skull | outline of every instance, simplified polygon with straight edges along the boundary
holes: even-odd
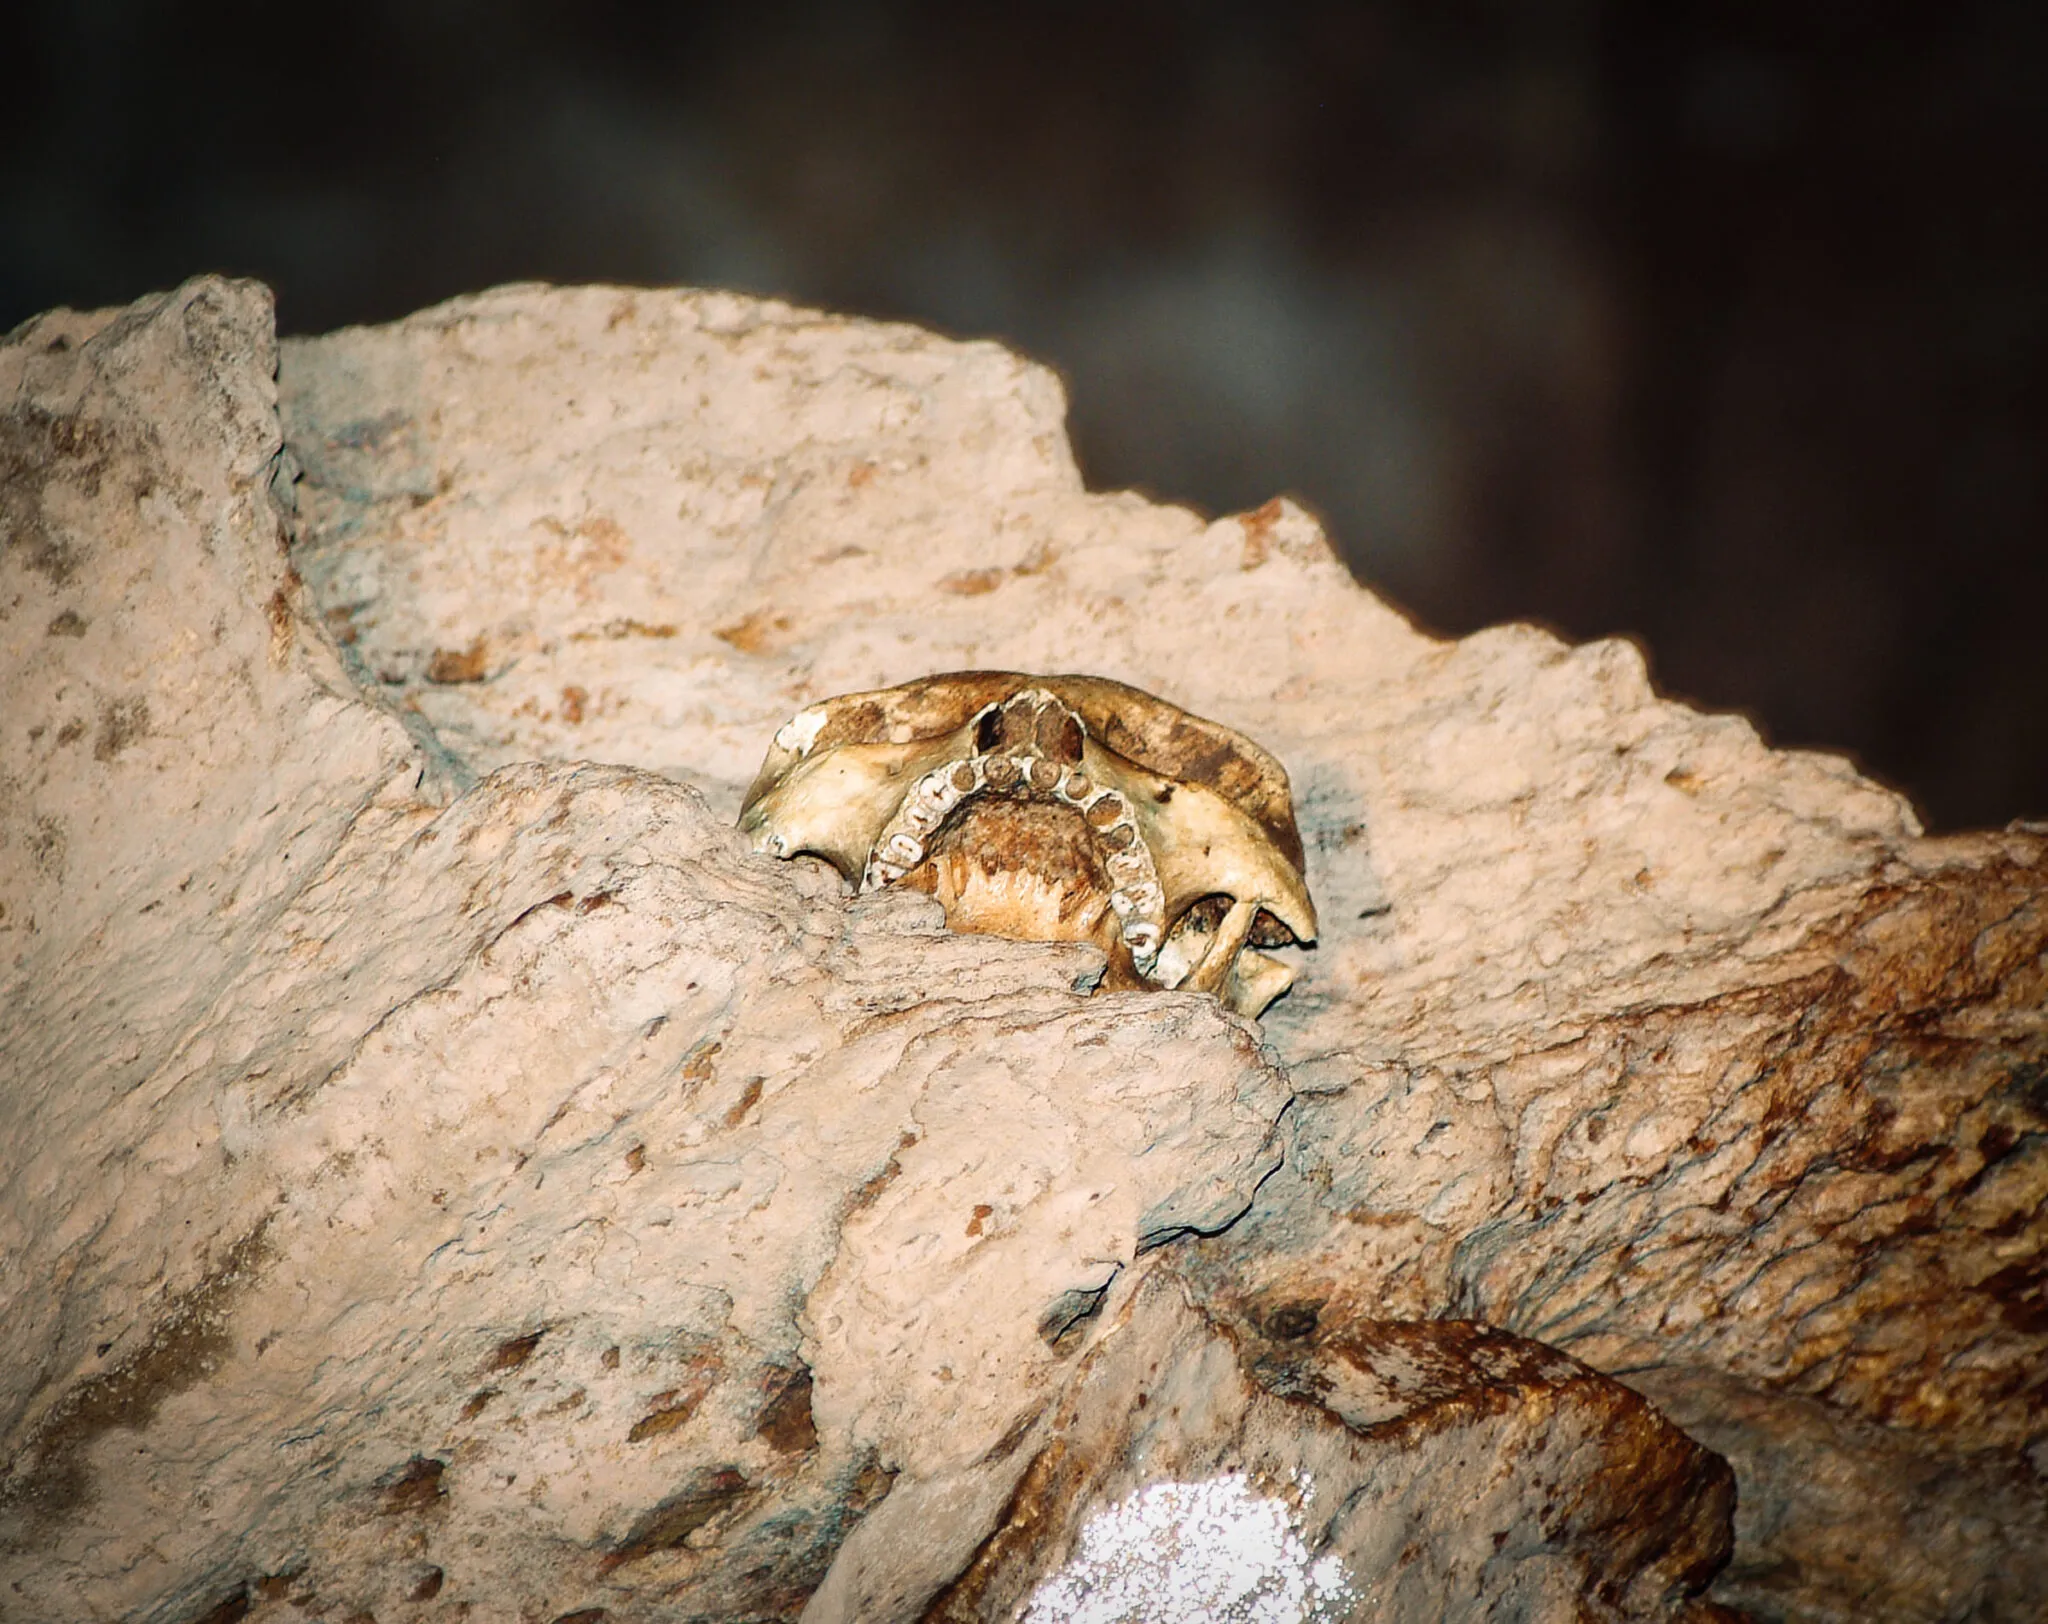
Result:
[[[802,710],[777,732],[739,818],[756,849],[784,857],[814,854],[866,891],[900,883],[932,894],[954,929],[1023,939],[1093,941],[1107,954],[1107,988],[1183,988],[1211,992],[1234,1011],[1254,1017],[1291,984],[1293,969],[1258,949],[1313,940],[1316,929],[1286,773],[1271,755],[1238,733],[1133,688],[1101,678],[965,671],[828,700]]]

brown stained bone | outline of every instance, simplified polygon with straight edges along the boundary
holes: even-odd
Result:
[[[742,810],[741,825],[764,852],[822,857],[866,890],[901,883],[934,895],[954,929],[1026,939],[1091,941],[1103,948],[1106,988],[1180,987],[1210,992],[1241,1014],[1256,1015],[1292,981],[1292,969],[1256,949],[1312,940],[1316,928],[1285,769],[1249,739],[1134,688],[1099,678],[974,672],[938,675],[888,690],[844,696],[806,708],[778,732]]]
[[[929,857],[903,876],[901,884],[927,892],[940,902],[953,929],[1027,940],[1094,941],[1110,958],[1114,988],[1143,986],[1118,948],[1117,919],[1107,903],[1109,884],[1096,847],[1070,812],[1033,802],[973,802],[944,828]]]

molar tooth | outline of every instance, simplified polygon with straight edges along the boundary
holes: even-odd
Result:
[[[887,838],[882,849],[886,860],[885,866],[901,865],[891,879],[899,878],[903,872],[921,862],[925,856],[922,844],[906,830],[898,830]]]
[[[1105,861],[1105,866],[1111,877],[1126,889],[1136,892],[1150,876],[1151,866],[1143,852],[1138,850],[1113,852]]]
[[[1123,817],[1127,809],[1127,804],[1123,797],[1113,791],[1105,793],[1088,806],[1086,813],[1087,821],[1097,829],[1106,828]]]
[[[1122,932],[1123,940],[1133,953],[1134,959],[1147,963],[1156,959],[1160,936],[1158,927],[1149,920],[1134,920],[1125,925]]]
[[[951,787],[964,795],[979,787],[980,779],[973,762],[961,761],[953,767],[950,774]]]

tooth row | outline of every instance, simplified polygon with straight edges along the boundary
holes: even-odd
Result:
[[[863,877],[863,892],[892,884],[924,860],[929,840],[962,801],[986,789],[1009,793],[1020,788],[1079,810],[1101,849],[1111,883],[1110,906],[1118,916],[1121,936],[1139,972],[1150,977],[1163,939],[1164,898],[1151,853],[1136,825],[1126,796],[1096,784],[1079,768],[1063,768],[1041,756],[988,754],[954,761],[924,775],[912,787],[873,844]]]

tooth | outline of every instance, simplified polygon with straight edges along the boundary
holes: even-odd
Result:
[[[1114,852],[1106,859],[1105,866],[1112,879],[1122,887],[1135,895],[1143,888],[1151,873],[1151,866],[1142,850]]]
[[[1122,797],[1112,791],[1103,795],[1087,808],[1086,815],[1089,823],[1099,829],[1105,828],[1117,822],[1126,812],[1126,804]]]

